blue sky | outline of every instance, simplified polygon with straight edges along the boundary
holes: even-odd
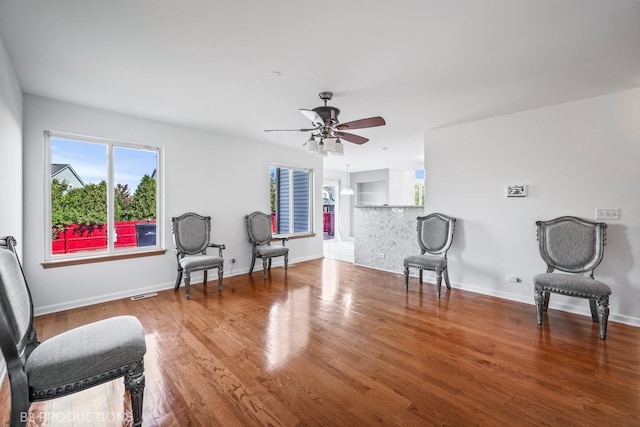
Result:
[[[81,142],[56,138],[51,138],[51,163],[70,164],[84,182],[96,184],[107,179],[107,148],[104,144]],[[151,176],[157,164],[157,156],[156,152],[119,147],[114,147],[114,174],[116,183],[127,184],[132,195],[144,174]]]

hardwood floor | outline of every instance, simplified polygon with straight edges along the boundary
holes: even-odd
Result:
[[[157,297],[135,301],[126,299],[36,318],[35,324],[41,340],[81,324],[124,313],[138,316],[147,331],[146,377],[144,426],[201,426],[300,425],[347,426],[366,425],[531,426],[640,426],[640,329],[610,321],[606,342],[598,339],[598,327],[587,317],[550,310],[541,329],[536,324],[534,306],[458,290],[444,291],[441,300],[435,298],[435,286],[412,279],[406,294],[402,276],[326,259],[294,264],[286,277],[282,268],[274,268],[266,281],[260,272],[225,279],[223,295],[218,295],[216,283],[192,286],[190,302],[184,299],[184,290],[159,292]],[[94,403],[50,406],[54,401],[32,405],[32,418],[41,420],[74,411],[70,419],[114,407],[122,413],[122,381],[107,386],[120,388],[114,392],[96,392],[116,404]],[[8,392],[5,384],[0,395],[0,423],[8,418]],[[62,399],[91,400],[87,391]],[[127,417],[120,412],[118,426]],[[57,422],[30,425],[62,425]]]

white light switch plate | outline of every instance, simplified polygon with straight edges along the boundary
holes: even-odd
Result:
[[[620,220],[620,208],[596,208],[595,219],[604,220]]]

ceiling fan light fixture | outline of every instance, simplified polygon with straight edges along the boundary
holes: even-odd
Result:
[[[318,151],[318,145],[314,137],[312,135],[306,143],[306,152],[309,154],[316,154]]]
[[[328,154],[325,150],[324,141],[321,139],[319,143],[317,145],[317,150],[316,154],[322,157],[326,157]]]
[[[266,129],[265,132],[282,132],[286,131],[315,132],[304,145],[308,154],[314,153],[324,157],[329,153],[333,155],[342,156],[344,152],[343,140],[357,145],[361,145],[369,141],[369,139],[352,133],[342,132],[345,130],[354,130],[366,128],[382,126],[386,124],[385,120],[379,116],[372,117],[340,123],[338,117],[340,113],[340,109],[332,106],[328,106],[327,102],[332,99],[332,92],[322,92],[318,95],[325,105],[310,109],[298,109],[312,124],[313,128],[285,129]]]
[[[338,138],[335,143],[334,152],[333,150],[332,155],[337,156],[342,156],[344,152],[344,146]]]
[[[325,138],[324,140],[323,138],[324,147],[324,151],[329,153],[333,153],[335,150],[336,143],[336,139],[334,138]]]

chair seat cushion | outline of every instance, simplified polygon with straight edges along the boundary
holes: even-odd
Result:
[[[606,284],[594,279],[585,276],[559,273],[542,273],[534,276],[533,279],[534,286],[540,286],[545,290],[564,294],[568,295],[583,296],[587,297],[591,295],[596,296],[611,295],[611,288]]]
[[[423,255],[412,255],[405,258],[404,261],[405,266],[410,266],[418,268],[433,270],[446,268],[447,264],[447,260],[443,257],[439,256],[425,254]]]
[[[257,246],[256,251],[260,257],[274,257],[283,255],[288,254],[289,248],[282,246],[277,246],[266,245],[262,246]]]
[[[28,378],[29,387],[35,390],[45,390],[55,388],[69,383],[78,382],[126,365],[130,363],[140,361],[146,352],[144,329],[138,319],[133,316],[119,316],[88,324],[68,331],[46,340],[34,349],[27,360],[25,367]]]
[[[194,255],[190,256],[187,256],[179,260],[181,267],[185,270],[189,271],[193,271],[214,268],[218,267],[223,264],[224,260],[222,257],[210,255]]]

